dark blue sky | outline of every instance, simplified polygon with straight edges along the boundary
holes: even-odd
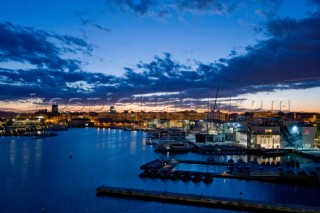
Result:
[[[228,108],[230,95],[233,109],[244,108],[255,110],[259,108],[270,110],[275,109],[302,111],[320,111],[319,93],[320,89],[320,0],[301,0],[297,1],[283,0],[245,0],[241,1],[221,0],[110,0],[106,1],[98,0],[41,1],[37,0],[24,1],[14,0],[3,0],[0,9],[0,85],[1,111],[16,108],[27,110],[30,106],[43,108],[54,100],[67,105],[91,105],[94,98],[94,105],[107,105],[118,101],[117,108],[130,109],[148,109],[152,106],[158,110],[172,108],[177,106],[192,109],[202,109],[207,107],[209,97],[212,106],[216,90],[219,84],[219,102],[222,110]]]

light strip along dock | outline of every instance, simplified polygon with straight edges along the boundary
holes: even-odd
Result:
[[[294,205],[288,204],[274,203],[270,203],[255,201],[240,199],[233,199],[218,197],[187,194],[168,192],[155,191],[138,189],[130,188],[126,188],[106,186],[101,186],[96,189],[96,195],[101,195],[132,198],[144,200],[148,200],[180,204],[213,208],[230,209],[240,211],[263,212],[269,211],[274,212],[302,212],[306,213],[311,212],[320,212],[320,208],[307,206]]]

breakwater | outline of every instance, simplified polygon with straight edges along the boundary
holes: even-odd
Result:
[[[306,206],[291,205],[289,204],[271,203],[252,201],[239,198],[240,199],[229,199],[220,197],[199,195],[188,194],[168,192],[155,191],[138,189],[130,188],[126,188],[106,186],[101,186],[96,189],[96,194],[100,196],[101,195],[111,196],[132,198],[136,199],[157,201],[197,206],[213,208],[230,209],[240,211],[263,212],[306,212],[320,212],[317,208]]]

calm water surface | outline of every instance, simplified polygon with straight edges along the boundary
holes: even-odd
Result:
[[[191,153],[175,155],[171,154],[154,152],[153,147],[146,144],[147,133],[142,132],[107,129],[85,128],[81,129],[70,129],[65,132],[58,132],[58,136],[40,139],[33,139],[29,137],[0,137],[0,212],[39,212],[43,209],[47,212],[175,212],[233,212],[205,208],[126,199],[96,196],[95,191],[96,187],[104,185],[177,192],[218,196],[233,198],[239,198],[242,191],[242,198],[247,199],[308,205],[320,207],[320,191],[316,188],[284,184],[280,185],[255,181],[236,180],[217,178],[209,185],[199,183],[154,179],[141,179],[137,176],[142,172],[139,167],[143,164],[157,158],[194,159],[206,160],[208,156]],[[190,170],[215,171],[215,169],[197,165],[191,165]],[[187,165],[181,165],[181,168],[186,169]],[[310,163],[307,159],[303,163]],[[70,160],[70,152],[72,152],[72,157]]]

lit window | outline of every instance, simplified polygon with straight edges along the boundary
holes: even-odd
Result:
[[[272,129],[265,129],[265,133],[272,133]]]

